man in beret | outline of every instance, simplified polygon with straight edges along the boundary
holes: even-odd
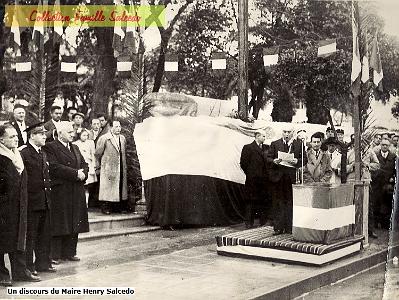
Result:
[[[326,139],[330,137],[334,138],[334,132],[332,128],[331,127],[327,127],[326,132]]]
[[[344,130],[342,129],[338,129],[336,130],[337,134],[337,138],[339,142],[344,143]]]
[[[27,144],[21,151],[21,155],[26,169],[28,180],[27,188],[28,194],[28,208],[27,227],[26,250],[26,259],[27,267],[34,275],[38,272],[56,272],[52,266],[50,256],[51,227],[50,226],[50,182],[49,167],[46,154],[41,150],[46,142],[46,134],[47,130],[43,127],[44,122],[32,125],[26,129],[29,139]],[[35,255],[35,263],[33,260],[33,252]]]

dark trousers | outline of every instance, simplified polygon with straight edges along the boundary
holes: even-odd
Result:
[[[266,216],[268,212],[267,205],[267,186],[268,186],[266,178],[248,178],[245,187],[246,192],[245,207],[245,221],[247,225],[254,225],[255,214],[257,213],[259,216],[260,225],[264,225],[266,222]]]
[[[51,246],[51,255],[52,259],[56,259],[72,257],[76,255],[77,251],[78,234],[77,233],[75,234],[59,236],[54,236],[52,237]]]
[[[100,203],[98,199],[99,191],[99,182],[100,181],[89,184],[87,187],[89,192],[88,206],[89,208],[94,207],[99,207],[100,205]]]
[[[280,231],[284,231],[288,233],[292,233],[292,224],[293,204],[293,200],[292,183],[289,174],[284,174],[280,181],[272,184],[272,195],[274,218],[274,230]]]
[[[12,277],[14,278],[21,277],[25,277],[29,272],[26,267],[25,253],[22,251],[16,251],[14,252],[8,253],[10,261]],[[5,280],[3,279],[7,280],[10,279],[10,274],[8,269],[6,268],[4,258],[5,253],[2,254],[2,259],[0,259],[0,279]]]
[[[31,271],[38,269],[48,269],[51,265],[50,252],[51,238],[50,215],[49,210],[41,210],[37,211],[29,211],[28,216],[26,246],[26,260],[27,268]],[[33,251],[35,254],[35,262],[33,262]]]

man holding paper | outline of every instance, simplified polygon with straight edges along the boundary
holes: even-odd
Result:
[[[274,216],[274,228],[275,234],[291,233],[292,229],[292,184],[295,183],[296,177],[296,168],[302,167],[302,157],[306,160],[306,155],[302,155],[303,147],[303,143],[299,140],[292,140],[293,132],[292,128],[285,128],[282,134],[282,138],[272,142],[268,154],[267,159],[273,166],[268,179],[272,182],[272,196]],[[305,160],[303,163],[306,164]]]

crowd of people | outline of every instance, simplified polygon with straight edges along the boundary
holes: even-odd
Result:
[[[56,272],[54,265],[67,261],[79,261],[77,254],[78,234],[89,231],[88,212],[88,202],[99,202],[103,213],[108,215],[115,211],[127,212],[126,138],[121,134],[121,123],[116,120],[108,121],[105,115],[101,114],[92,119],[90,129],[84,127],[84,115],[71,106],[64,114],[61,107],[53,106],[50,111],[51,119],[44,123],[27,124],[25,106],[15,105],[10,121],[0,126],[0,253],[4,255],[0,263],[0,286],[11,286],[13,281],[40,281],[39,272]],[[5,263],[5,253],[9,256],[12,279]]]
[[[344,129],[338,129],[334,132],[333,128],[328,127],[325,133],[319,132],[312,134],[309,141],[306,140],[306,130],[299,130],[294,138],[294,131],[289,128],[283,130],[281,138],[272,142],[270,146],[264,144],[265,138],[265,132],[257,131],[253,142],[243,147],[241,154],[240,165],[246,175],[245,221],[247,228],[254,227],[254,217],[258,214],[260,226],[268,222],[273,225],[275,234],[292,233],[292,185],[300,183],[307,184],[323,183],[328,184],[339,184],[355,180],[355,161],[354,134],[349,142],[344,141]],[[395,179],[395,162],[398,151],[398,145],[399,135],[395,133],[379,133],[374,135],[373,141],[363,141],[366,146],[362,147],[361,180],[370,184],[369,205],[369,237],[377,238],[375,228],[389,228]]]

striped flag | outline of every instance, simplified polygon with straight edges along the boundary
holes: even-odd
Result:
[[[265,48],[263,50],[263,63],[265,67],[269,67],[270,66],[275,65],[278,63],[279,55],[279,47],[277,46],[273,47]]]
[[[360,80],[359,76],[361,72],[361,65],[359,48],[358,29],[358,20],[357,13],[358,13],[355,8],[353,2],[352,3],[352,43],[353,47],[352,52],[352,57],[351,80],[352,84],[351,89],[352,93],[355,97],[360,95]]]
[[[117,57],[117,67],[118,75],[123,78],[128,78],[131,76],[132,64],[132,59],[130,55],[121,55]]]
[[[178,56],[173,54],[167,54],[165,55],[165,59],[164,70],[167,72],[177,72],[178,70]]]
[[[16,1],[15,4],[14,14],[13,17],[11,29],[12,37],[13,42],[14,46],[13,48],[16,50],[19,50],[21,46],[20,28],[19,25],[17,18],[17,11],[16,6],[18,5],[18,1]]]
[[[122,21],[115,21],[114,23],[114,27],[113,42],[114,56],[117,57],[122,54],[123,50],[123,40],[125,36],[125,32],[123,28],[122,27]],[[119,0],[114,0],[114,2],[115,6],[119,6],[122,5],[121,1]]]
[[[372,47],[370,59],[370,66],[373,70],[373,81],[375,85],[381,89],[382,89],[382,85],[383,73],[382,67],[379,50],[378,43],[377,35],[373,38]]]
[[[33,40],[35,40],[36,45],[38,45],[41,37],[44,35],[44,25],[42,21],[35,21],[33,30],[32,39]],[[42,2],[43,1],[39,0],[37,8],[37,16],[41,16],[43,11],[43,7]]]
[[[336,39],[329,39],[327,40],[319,41],[318,52],[318,57],[327,57],[331,55],[337,51],[336,49],[337,43],[336,44]]]
[[[61,65],[61,72],[70,73],[76,73],[77,69],[76,56],[68,56],[64,55],[66,56],[62,56]]]
[[[369,80],[369,63],[368,54],[369,56],[368,49],[368,42],[367,37],[365,41],[365,45],[364,54],[362,60],[362,69],[361,80],[364,84],[365,83]]]
[[[54,43],[60,43],[62,39],[63,31],[63,22],[61,21],[54,21]],[[54,12],[61,12],[60,4],[60,0],[56,0],[54,4]]]
[[[22,54],[18,50],[15,61],[15,66],[16,72],[30,72],[32,68],[31,63],[26,57],[20,55]]]
[[[217,70],[222,70],[226,69],[226,58],[224,54],[225,53],[218,52],[214,52],[216,53],[212,53],[211,57],[212,69]]]

